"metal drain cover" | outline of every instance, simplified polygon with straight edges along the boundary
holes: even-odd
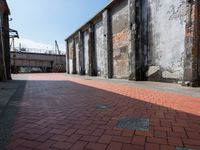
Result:
[[[148,131],[149,129],[149,119],[139,118],[131,118],[125,117],[120,119],[119,119],[117,124],[116,127],[119,128],[127,129],[131,130],[135,130]]]
[[[96,109],[109,109],[113,107],[109,104],[96,104]]]
[[[190,148],[189,148],[177,147],[176,150],[195,150]]]

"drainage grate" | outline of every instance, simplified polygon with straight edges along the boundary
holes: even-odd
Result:
[[[116,127],[119,128],[127,129],[131,130],[135,130],[148,131],[149,129],[149,119],[139,118],[141,119],[135,118],[131,118],[125,117],[120,119],[119,119],[117,124]]]
[[[195,150],[190,148],[177,147],[176,146],[176,150]]]
[[[96,104],[96,109],[108,109],[112,108],[112,105],[108,104]]]

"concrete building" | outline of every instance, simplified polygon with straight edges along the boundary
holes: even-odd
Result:
[[[67,63],[66,68],[68,73],[73,74],[96,76],[100,76],[108,78],[119,78],[140,81],[148,80],[153,81],[180,82],[184,85],[195,86],[200,86],[200,47],[199,43],[200,27],[200,0],[117,0],[113,0],[108,5],[82,26],[66,39],[67,55]]]
[[[10,52],[9,35],[9,21],[8,17],[10,13],[6,0],[0,0],[0,81],[4,80],[3,81],[11,79],[10,66]]]

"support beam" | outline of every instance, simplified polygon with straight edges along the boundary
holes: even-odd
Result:
[[[189,12],[186,20],[186,24],[185,43],[185,55],[184,70],[184,74],[183,85],[191,86],[196,87],[196,86],[200,86],[200,43],[199,45],[200,37],[200,2],[197,0],[192,0],[188,2],[188,6]]]
[[[136,61],[135,63],[136,58],[135,53],[136,55],[136,50],[135,45],[136,47],[135,43],[136,31],[135,12],[135,0],[128,0],[128,16],[129,32],[129,46],[128,50],[129,62],[129,80],[136,80]]]
[[[95,44],[94,46],[95,42],[94,31],[94,26],[91,22],[89,29],[89,75],[92,76],[96,76],[95,65]]]
[[[67,39],[66,42],[66,71],[69,75],[70,74],[69,63],[69,43]]]
[[[104,65],[104,77],[107,78],[112,78],[113,76],[113,60],[112,43],[112,36],[111,19],[111,15],[110,10],[106,9],[103,13],[103,33],[104,37],[103,41],[104,55],[105,62]]]
[[[84,56],[84,47],[82,46],[84,46],[83,42],[84,44],[83,39],[83,33],[84,32],[80,31],[78,33],[79,49],[80,50],[79,61],[79,67],[80,65],[79,70],[79,74],[81,75],[85,75],[85,71]]]
[[[72,58],[72,65],[73,67],[72,74],[77,74],[76,65],[76,52],[75,43],[75,39],[73,39],[72,43],[73,41],[72,55],[73,55]]]

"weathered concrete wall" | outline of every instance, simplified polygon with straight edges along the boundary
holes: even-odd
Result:
[[[80,28],[67,39],[69,47],[69,68],[76,68],[77,72],[80,70],[79,74],[96,75],[111,78],[121,78],[139,81],[151,80],[156,81],[184,81],[199,82],[200,70],[200,48],[199,44],[200,34],[200,15],[199,1],[193,0],[188,1],[184,0],[116,0],[113,1],[93,18]],[[78,35],[79,42],[74,44],[75,53],[71,53],[73,44],[70,45],[69,39],[73,39]],[[79,57],[78,53],[77,49],[79,49]]]
[[[93,59],[96,59],[96,65],[97,75],[99,76],[103,76],[104,74],[104,70],[105,66],[104,68],[105,64],[104,64],[106,61],[105,56],[105,52],[103,48],[103,37],[104,39],[103,32],[103,23],[101,19],[100,21],[95,24],[95,53],[96,57]]]
[[[148,0],[149,4],[149,44],[148,63],[149,67],[148,76],[150,80],[182,80],[183,76],[183,71],[184,51],[185,29],[185,17],[187,13],[186,4],[186,0]]]
[[[89,32],[87,29],[86,32],[85,30],[83,34],[84,46],[84,58],[85,70],[85,74],[87,74],[88,76],[89,72]]]
[[[127,0],[120,3],[119,3],[114,7],[113,8],[111,12],[112,29],[113,49],[113,77],[116,78],[128,78],[129,76],[129,70],[128,51],[129,42],[128,23],[128,2]]]

